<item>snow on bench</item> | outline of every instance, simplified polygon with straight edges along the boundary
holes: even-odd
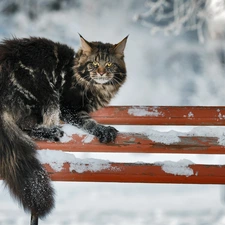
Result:
[[[120,163],[97,159],[80,159],[70,152],[82,152],[129,153],[157,153],[172,154],[176,153],[181,154],[225,154],[225,129],[222,127],[210,128],[205,126],[225,126],[225,107],[194,107],[162,106],[158,107],[146,106],[112,106],[100,110],[92,115],[99,123],[115,125],[172,125],[199,126],[191,131],[186,133],[172,131],[168,132],[160,132],[154,130],[149,126],[144,133],[119,133],[115,143],[102,144],[93,136],[82,132],[68,125],[63,126],[67,134],[58,143],[39,141],[37,143],[39,149],[38,154],[39,158],[46,168],[49,173],[52,180],[57,181],[77,181],[100,182],[127,182],[150,183],[175,183],[198,184],[225,184],[225,165],[218,165],[196,164],[188,160],[184,159],[175,162],[171,161],[167,161],[148,163],[143,162],[129,163]]]

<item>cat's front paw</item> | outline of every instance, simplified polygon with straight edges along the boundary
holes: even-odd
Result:
[[[118,129],[117,131],[114,127],[108,126],[98,125],[98,126],[95,130],[94,135],[98,138],[101,143],[105,143],[114,142],[115,139],[117,135],[118,131]]]

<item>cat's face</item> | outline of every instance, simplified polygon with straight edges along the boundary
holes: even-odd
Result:
[[[104,57],[104,54],[101,58],[101,54],[96,54],[98,55],[92,57],[94,58],[88,63],[87,68],[89,72],[90,78],[94,80],[97,83],[103,84],[108,82],[112,80],[113,79],[115,74],[120,72],[116,64],[115,64],[113,59],[109,57]]]
[[[124,59],[124,51],[127,39],[127,37],[122,40],[122,41],[115,45],[108,43],[104,44],[100,42],[87,42],[81,35],[81,44],[80,57],[77,63],[77,71],[79,72],[80,80],[96,84],[103,84],[107,85],[108,84],[117,85],[121,84],[125,81],[126,75],[126,69]]]

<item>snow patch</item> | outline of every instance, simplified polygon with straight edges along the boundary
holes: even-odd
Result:
[[[157,108],[158,107],[154,107],[152,111],[148,111],[148,107],[132,107],[134,108],[130,108],[128,111],[129,116],[130,115],[139,116],[153,116],[158,117],[159,115],[163,115],[163,113],[158,111]]]
[[[70,172],[75,171],[78,173],[82,173],[86,171],[94,171],[92,172],[100,171],[104,169],[110,168],[111,164],[108,160],[92,159],[94,158],[81,159],[77,158],[72,154],[57,150],[38,150],[38,158],[42,164],[49,164],[56,172],[60,172],[63,168],[64,163],[70,163]]]
[[[147,128],[144,132],[144,134],[148,136],[149,139],[155,142],[166,144],[170,144],[180,142],[180,136],[188,136],[192,137],[193,136],[210,137],[214,137],[218,138],[218,144],[221,145],[225,146],[225,130],[221,127],[212,128],[210,127],[196,127],[191,130],[192,131],[186,132],[180,132],[172,130],[171,131],[163,132],[157,131],[150,128]]]
[[[225,119],[225,115],[224,115],[220,113],[219,112],[218,117],[220,120]]]
[[[192,161],[185,159],[175,162],[174,161],[170,161],[156,162],[155,165],[157,165],[161,166],[162,170],[167,173],[177,175],[190,176],[194,174],[193,170],[188,166],[194,164]]]
[[[217,109],[218,115],[218,117],[220,120],[225,119],[225,115],[223,115],[220,111],[220,109]]]
[[[103,170],[109,168],[110,168],[110,164],[108,160],[104,160],[89,158],[87,159],[77,159],[76,162],[71,164],[70,167],[70,171],[76,171],[78,173],[82,173],[86,171],[90,171],[94,172]]]
[[[193,118],[194,116],[195,115],[191,112],[188,113],[188,118]]]
[[[218,139],[218,144],[221,145],[225,146],[225,132],[224,128],[220,127],[213,128],[207,127],[195,127],[197,128],[193,128],[190,132],[187,133],[188,136],[194,136],[211,137],[217,137]]]
[[[165,144],[170,144],[180,142],[180,139],[178,135],[179,135],[179,132],[173,131],[173,130],[166,132],[162,132],[150,129],[149,129],[147,130],[146,130],[145,134],[147,135],[149,139],[155,142],[157,142]]]
[[[62,170],[63,168],[63,164],[67,162],[71,162],[75,160],[75,156],[71,154],[64,153],[63,151],[47,150],[38,150],[38,155],[37,153],[38,158],[42,164],[49,164],[52,168],[53,169],[58,172]]]
[[[64,143],[68,142],[72,140],[72,135],[75,134],[80,135],[78,136],[87,135],[87,133],[76,127],[72,125],[68,124],[64,124],[62,127],[62,129],[64,132],[64,134],[62,138],[60,138],[60,142]],[[88,142],[83,142],[86,143]]]
[[[190,119],[194,117],[194,114],[191,112],[189,112],[188,115],[183,115],[184,118],[188,117],[186,118]]]
[[[90,135],[86,135],[82,141],[84,143],[88,143],[92,142],[92,141],[94,138],[94,136],[89,134]]]

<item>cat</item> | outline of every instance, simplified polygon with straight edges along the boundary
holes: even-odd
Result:
[[[124,52],[128,36],[117,44],[104,43],[100,42],[89,42],[80,35],[81,48],[76,52],[71,48],[65,44],[57,43],[47,39],[38,37],[5,39],[0,44],[0,174],[11,193],[22,205],[24,209],[30,211],[32,216],[32,224],[37,224],[38,218],[44,217],[51,212],[54,206],[54,191],[47,173],[35,155],[36,146],[33,139],[42,139],[55,141],[59,141],[63,134],[59,124],[60,120],[78,127],[97,137],[101,143],[113,142],[117,135],[117,130],[110,126],[106,126],[99,124],[89,116],[89,113],[108,105],[110,101],[115,95],[126,80],[126,67],[124,59]]]

